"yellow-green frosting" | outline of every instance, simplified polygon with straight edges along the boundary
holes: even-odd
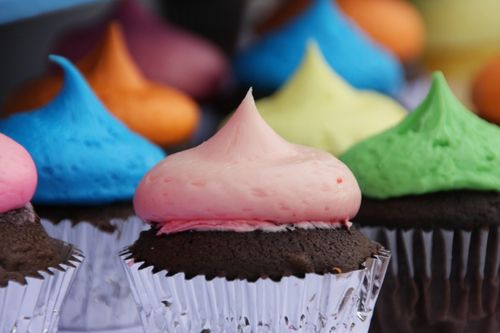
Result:
[[[288,82],[275,94],[267,98],[262,99],[257,102],[257,107],[263,117],[275,131],[287,140],[296,143],[315,147],[329,152],[335,155],[339,155],[351,146],[359,141],[382,131],[396,124],[405,116],[406,112],[397,102],[386,96],[375,92],[357,90],[351,86],[333,71],[326,62],[315,43],[310,43],[301,65]]]
[[[341,158],[355,174],[364,195],[381,199],[406,195],[422,194],[441,191],[468,189],[473,190],[487,190],[500,191],[500,128],[481,119],[464,107],[451,92],[442,73],[434,73],[432,86],[426,98],[419,107],[397,126],[374,137],[359,143],[346,152]]]

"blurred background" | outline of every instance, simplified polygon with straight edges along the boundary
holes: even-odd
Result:
[[[371,0],[372,3],[403,2],[419,12],[416,18],[388,6],[379,14],[363,5],[361,0],[350,0],[355,4],[351,8],[348,0],[339,3],[349,16],[362,25],[366,23],[370,30],[370,15],[383,26],[388,20],[401,27],[398,44],[408,39],[414,42],[414,50],[409,46],[410,57],[403,54],[400,58],[408,75],[422,77],[434,70],[443,70],[453,90],[466,105],[473,108],[471,101],[471,84],[478,72],[487,61],[500,52],[500,0],[412,0]],[[48,67],[47,54],[58,51],[61,39],[69,33],[103,24],[111,19],[120,1],[112,0],[69,0],[36,1],[0,0],[0,43],[1,47],[0,64],[0,104],[10,92],[24,82],[42,75]],[[274,28],[307,5],[307,1],[286,0],[135,0],[140,6],[155,13],[164,20],[210,40],[230,59],[238,49],[255,39],[258,34]],[[419,19],[422,23],[424,30],[419,32]],[[407,35],[404,31],[406,26],[410,27]],[[383,35],[390,33],[382,31]]]

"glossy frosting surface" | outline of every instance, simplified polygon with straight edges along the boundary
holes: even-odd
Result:
[[[360,193],[356,180],[346,166],[331,155],[316,149],[289,143],[276,134],[260,117],[250,92],[224,127],[206,142],[195,148],[171,155],[156,166],[146,175],[139,185],[134,198],[134,204],[137,215],[147,221],[157,223],[162,227],[161,232],[168,233],[186,230],[226,230],[245,231],[259,229],[272,230],[283,224],[310,224],[318,221],[322,226],[346,224],[357,212],[360,204]]]
[[[395,101],[380,93],[365,91],[360,91],[352,87],[335,73],[329,66],[314,43],[310,43],[306,55],[299,68],[290,79],[280,90],[270,97],[257,101],[257,107],[262,116],[273,129],[286,140],[296,143],[315,147],[329,152],[335,155],[340,154],[357,142],[382,131],[398,123],[406,114],[405,110]]]
[[[500,191],[500,128],[483,120],[468,110],[457,100],[448,87],[444,77],[441,73],[435,73],[429,94],[419,107],[397,126],[356,145],[340,157],[351,169],[357,178],[364,195],[379,199],[409,195],[463,189]]]
[[[307,41],[311,39],[316,40],[323,54],[332,68],[341,76],[354,86],[361,89],[377,90],[392,95],[396,95],[403,83],[403,72],[400,64],[391,54],[373,42],[360,31],[353,23],[348,21],[339,11],[336,5],[329,0],[315,0],[308,9],[286,24],[267,34],[239,54],[234,61],[234,69],[237,77],[242,84],[252,86],[256,89],[264,91],[273,91],[283,84],[296,69],[304,55]]]
[[[39,173],[39,182],[33,202],[43,204],[103,204],[116,201],[131,200],[135,189],[140,180],[147,171],[164,157],[161,149],[128,129],[105,109],[76,68],[64,58],[52,55],[50,59],[64,70],[64,85],[58,96],[46,106],[36,110],[15,114],[0,122],[0,131],[11,137],[24,146],[33,157]]]
[[[20,145],[8,137],[0,133],[0,213],[4,213],[13,209],[17,209],[22,207],[30,201],[35,191],[37,180],[37,172],[33,160],[27,151]]]

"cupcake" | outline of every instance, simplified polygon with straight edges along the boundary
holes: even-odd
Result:
[[[357,212],[361,197],[356,180],[345,166],[331,155],[316,149],[289,143],[277,135],[258,114],[252,97],[250,92],[225,126],[206,142],[192,149],[171,155],[153,168],[141,181],[134,197],[134,208],[139,217],[151,225],[122,255],[123,263],[140,309],[144,330],[148,332],[238,332],[286,332],[302,329],[326,332],[355,327],[356,332],[366,332],[388,259],[387,252],[353,228],[349,221]]]
[[[154,83],[145,79],[130,57],[125,46],[120,26],[116,23],[111,23],[100,45],[79,62],[78,66],[83,73],[96,94],[110,111],[127,125],[131,129],[150,140],[162,146],[166,147],[188,141],[198,125],[199,115],[198,105],[186,95],[170,87]],[[9,113],[27,110],[45,105],[57,94],[62,84],[62,76],[51,75],[34,82],[16,92],[7,102],[6,108]]]
[[[265,34],[259,39],[241,51],[234,60],[234,69],[236,78],[242,86],[252,85],[260,94],[267,94],[271,93],[283,84],[297,68],[305,52],[306,42],[310,39],[316,40],[318,45],[330,66],[349,83],[357,88],[362,89],[374,90],[395,96],[399,91],[404,81],[402,68],[398,61],[390,53],[361,33],[357,27],[342,15],[336,5],[329,0],[315,0],[305,11],[282,26]]]
[[[321,54],[316,44],[309,43],[304,59],[299,68],[284,86],[271,96],[257,101],[257,107],[262,116],[271,127],[285,139],[295,143],[311,146],[327,151],[337,156],[354,144],[361,140],[378,133],[396,124],[406,115],[405,111],[397,102],[382,94],[369,91],[359,91],[351,86],[341,78],[330,68]]]
[[[479,115],[485,119],[497,124],[500,125],[500,55],[498,55],[486,63],[476,76],[472,86],[472,99]]]
[[[165,156],[160,148],[129,130],[106,110],[79,73],[66,59],[52,55],[50,59],[64,71],[64,83],[61,91],[55,99],[42,108],[13,115],[0,122],[0,130],[22,144],[32,156],[39,171],[39,182],[33,201],[41,217],[42,223],[50,236],[76,245],[87,257],[76,278],[61,313],[61,329],[68,331],[99,331],[109,329],[140,327],[139,316],[118,259],[114,254],[136,239],[143,225],[133,212],[131,201],[135,188],[144,174]]]
[[[59,311],[74,275],[83,258],[79,252],[72,246],[61,241],[50,238],[44,230],[30,202],[37,184],[37,173],[31,156],[22,146],[6,136],[0,133],[0,301],[0,331],[21,333],[36,332],[56,332],[59,319]]]
[[[367,235],[371,235],[394,252],[385,287],[382,291],[374,322],[374,332],[498,332],[500,328],[499,274],[500,236],[500,128],[481,119],[465,108],[451,93],[442,74],[437,72],[433,77],[432,87],[425,101],[410,115],[397,126],[352,147],[340,157],[351,169],[358,180],[364,197],[359,213],[354,221],[360,224]]]
[[[228,62],[225,56],[219,48],[208,40],[202,37],[169,23],[164,22],[158,17],[141,6],[137,0],[120,0],[112,13],[110,19],[118,21],[123,28],[127,47],[133,60],[148,79],[156,82],[174,87],[197,99],[208,99],[218,92],[222,81],[228,70]],[[74,61],[78,61],[96,45],[105,30],[105,25],[99,25],[70,33],[61,40],[57,49],[57,53],[67,56]]]

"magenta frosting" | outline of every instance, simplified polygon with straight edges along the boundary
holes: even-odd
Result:
[[[29,202],[33,196],[37,185],[37,174],[35,165],[29,153],[18,143],[6,136],[0,133],[0,214],[13,209],[21,208]]]
[[[143,73],[148,79],[175,87],[196,98],[205,98],[215,93],[228,70],[228,63],[226,57],[214,44],[203,38],[166,22],[145,10],[134,0],[121,0],[116,10],[110,19],[118,21],[122,27],[130,54]],[[56,53],[63,55],[74,61],[81,59],[104,36],[105,24],[69,34],[61,43]]]
[[[170,233],[188,230],[222,230],[245,231],[260,229],[273,231],[290,224],[300,227],[320,227],[345,225],[359,210],[361,195],[356,179],[345,165],[330,154],[316,149],[287,142],[270,128],[257,111],[253,98],[250,92],[227,123],[210,139],[197,147],[171,155],[150,170],[140,183],[135,193],[134,204],[136,212],[143,220],[160,225],[160,233]]]

